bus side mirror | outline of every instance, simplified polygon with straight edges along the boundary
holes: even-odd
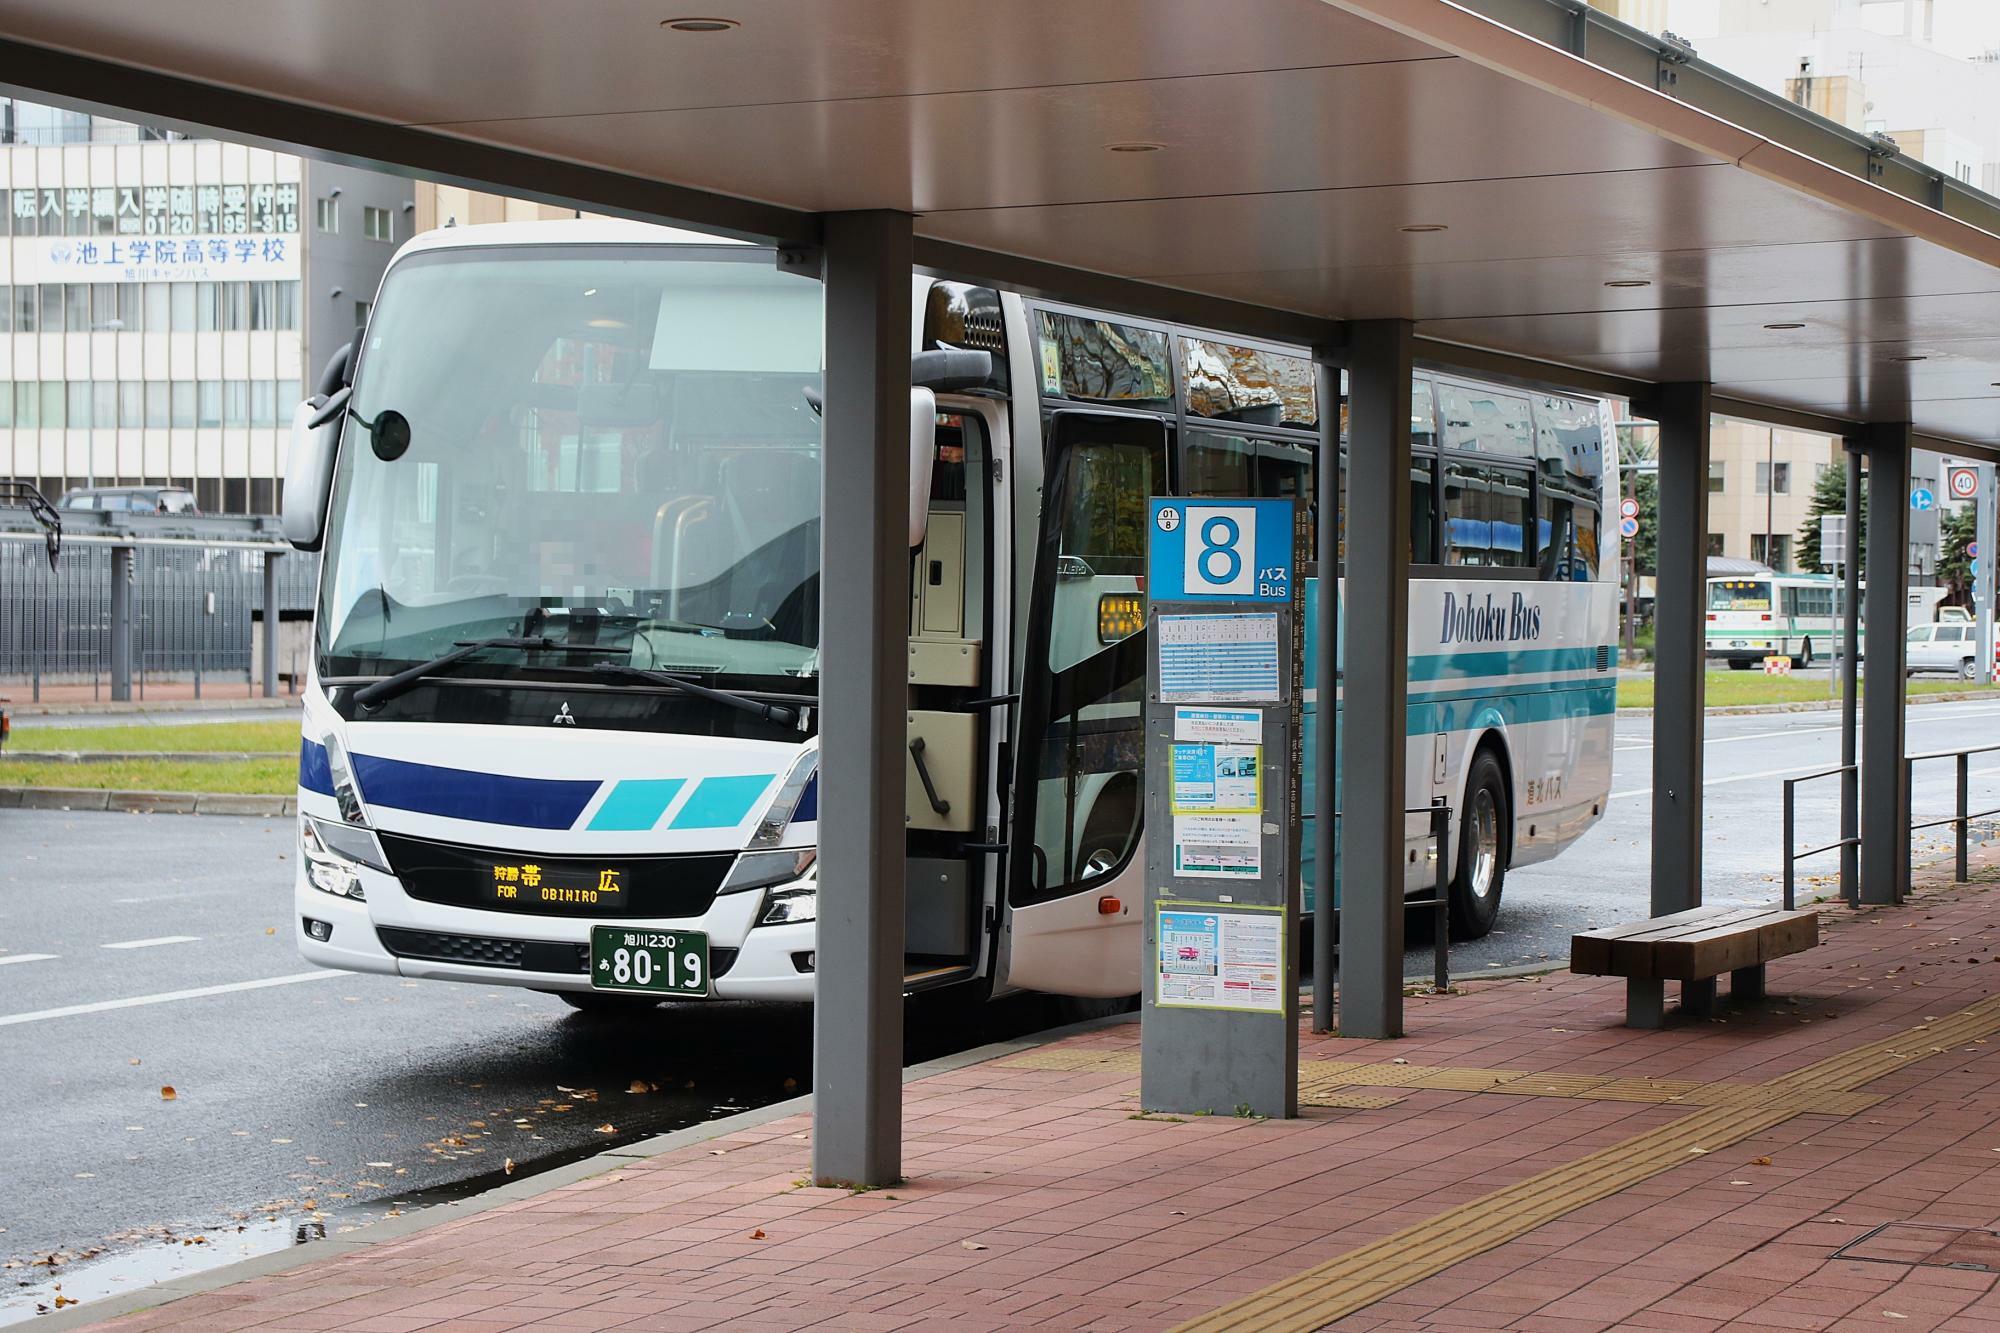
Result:
[[[932,475],[936,449],[936,404],[934,391],[926,388],[912,388],[910,400],[910,468],[908,528],[910,549],[915,550],[923,545],[927,531]]]
[[[333,470],[344,411],[326,412],[330,404],[316,396],[297,405],[291,426],[281,523],[284,537],[299,551],[318,552],[323,540]],[[344,407],[345,389],[340,395]]]

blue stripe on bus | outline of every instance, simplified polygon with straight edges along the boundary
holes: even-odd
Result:
[[[649,831],[655,826],[675,797],[686,784],[685,778],[631,779],[618,781],[606,796],[587,826],[592,831]]]
[[[1409,658],[1409,677],[1412,681],[1441,679],[1451,677],[1483,677],[1596,669],[1600,648],[1593,647],[1449,652]]]
[[[603,785],[597,780],[558,780],[499,775],[357,754],[353,758],[364,803],[435,816],[527,828],[570,829]]]
[[[298,784],[301,789],[331,797],[334,793],[326,747],[321,743],[302,736],[301,741]]]
[[[684,803],[669,826],[674,830],[729,828],[740,824],[750,813],[759,798],[768,788],[777,774],[711,777],[702,780]]]

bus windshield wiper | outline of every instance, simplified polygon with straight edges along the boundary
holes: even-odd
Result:
[[[362,687],[353,696],[355,704],[368,708],[412,689],[425,677],[447,669],[483,650],[505,648],[528,652],[622,653],[630,651],[628,647],[610,647],[594,644],[573,644],[545,637],[501,637],[459,642],[452,651]]]
[[[782,724],[792,724],[798,722],[799,712],[790,705],[759,700],[741,693],[713,688],[679,675],[616,663],[599,663],[592,669],[596,674],[619,676],[661,685]]]

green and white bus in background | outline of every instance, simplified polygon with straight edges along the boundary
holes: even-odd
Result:
[[[440,229],[405,243],[388,269],[364,334],[296,415],[284,498],[287,536],[323,554],[301,748],[294,929],[301,954],[326,967],[542,989],[588,1009],[665,996],[809,1001],[815,976],[822,308],[819,282],[777,266],[772,252],[625,222],[575,221]],[[1153,494],[1315,497],[1321,410],[1304,351],[914,277],[906,985],[1122,997],[1140,986],[1145,515]],[[1509,868],[1556,855],[1604,813],[1611,775],[1616,551],[1602,520],[1616,487],[1604,406],[1426,373],[1414,385],[1408,802],[1459,812],[1453,919],[1463,935],[1491,928]],[[1408,823],[1410,889],[1432,883],[1427,818]]]
[[[1789,658],[1794,667],[1807,667],[1836,658],[1840,646],[1845,600],[1843,582],[1833,575],[1760,573],[1717,576],[1707,579],[1706,654],[1711,661],[1725,661],[1732,670],[1747,670],[1769,657]]]

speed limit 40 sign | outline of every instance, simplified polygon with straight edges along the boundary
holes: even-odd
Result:
[[[1970,500],[1976,498],[1979,490],[1979,471],[1976,467],[1964,466],[1951,466],[1947,472],[1946,484],[1948,496],[1955,500]]]

